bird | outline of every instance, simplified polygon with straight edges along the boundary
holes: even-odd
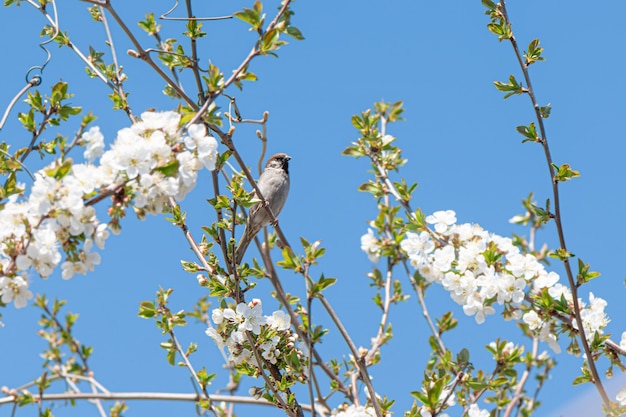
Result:
[[[257,186],[262,196],[267,202],[274,216],[278,216],[282,209],[287,199],[290,186],[289,172],[288,167],[291,157],[284,153],[278,153],[271,156],[267,161],[263,172],[257,182]],[[244,231],[235,251],[235,263],[239,264],[243,258],[247,248],[258,232],[270,223],[270,215],[261,201],[250,208],[247,222]]]

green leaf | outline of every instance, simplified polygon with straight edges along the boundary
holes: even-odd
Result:
[[[511,25],[502,19],[498,19],[491,22],[487,25],[488,30],[498,36],[499,41],[511,39],[512,37]]]
[[[234,13],[235,17],[247,23],[252,26],[251,30],[260,31],[262,27],[265,15],[262,14],[262,4],[259,0],[254,2],[253,9],[244,8],[243,11],[239,11]]]
[[[279,40],[280,35],[280,31],[277,29],[273,29],[268,31],[263,35],[259,48],[261,54],[265,54],[276,55],[270,52],[276,50],[283,45],[287,43]]]
[[[215,379],[216,375],[215,373],[209,374],[207,372],[205,367],[204,367],[197,372],[197,376],[202,387],[206,387],[206,386],[210,385],[211,381]]]
[[[139,27],[148,33],[148,35],[152,36],[158,33],[160,29],[161,25],[156,23],[154,16],[154,13],[147,13],[146,16],[146,20],[138,22]]]
[[[353,144],[349,146],[345,149],[342,151],[342,155],[347,156],[351,156],[357,158],[365,156],[366,154],[358,144],[354,143]]]
[[[495,4],[492,0],[482,0],[482,5],[490,10],[491,10],[495,9],[496,5]]]
[[[210,295],[214,297],[224,297],[229,295],[230,293],[229,287],[216,278],[211,278],[209,281],[208,286],[210,290]]]
[[[540,139],[537,133],[536,128],[534,122],[532,122],[527,126],[517,126],[516,129],[519,133],[523,135],[525,138],[522,142],[522,143],[529,142],[540,142]]]
[[[543,49],[539,44],[539,39],[534,39],[529,43],[528,50],[524,56],[526,61],[526,65],[530,65],[538,61],[542,61],[545,59],[541,56]]]
[[[187,261],[182,261],[181,259],[181,264],[183,268],[184,271],[190,273],[194,273],[198,272],[200,268],[199,267],[196,263]]]
[[[577,285],[581,285],[591,280],[600,276],[600,272],[590,271],[590,265],[584,263],[579,257],[578,263]]]
[[[176,159],[173,160],[165,165],[155,168],[155,171],[157,171],[164,175],[166,177],[173,177],[177,175],[179,167],[179,161]]]
[[[516,79],[513,75],[510,75],[508,83],[497,81],[494,82],[494,86],[500,91],[508,93],[503,97],[506,99],[513,95],[517,95],[522,94],[527,91]]]
[[[469,388],[476,390],[481,390],[488,387],[490,385],[489,384],[477,379],[471,379],[466,382]]]
[[[288,270],[293,270],[296,272],[303,270],[303,266],[297,256],[295,256],[289,247],[285,247],[282,251],[283,259],[277,263],[281,267]]]
[[[189,20],[187,24],[187,31],[182,34],[192,39],[197,39],[206,36],[206,33],[201,30],[202,24],[202,23],[197,20]]]
[[[138,316],[144,318],[151,318],[155,317],[156,313],[156,309],[154,303],[146,301],[140,303],[139,311]]]
[[[215,209],[228,208],[230,207],[230,199],[225,195],[220,195],[216,197],[211,199],[208,199],[207,202],[212,205]]]
[[[552,162],[552,166],[556,171],[554,176],[554,180],[562,182],[567,181],[580,176],[579,171],[571,169],[569,164],[564,164],[559,166]]]
[[[71,170],[72,166],[72,162],[73,162],[71,158],[67,158],[61,165],[54,168],[51,168],[46,171],[46,175],[53,177],[58,180],[63,179]]]
[[[552,214],[550,212],[550,199],[546,199],[546,208],[543,208],[531,203],[528,208],[531,213],[536,216],[539,223],[544,224],[548,222],[552,218]]]
[[[214,92],[219,90],[223,87],[224,79],[223,74],[218,67],[210,63],[209,66],[208,76],[202,76],[208,88],[209,92]]]
[[[576,255],[567,250],[562,248],[558,248],[557,250],[549,254],[550,257],[558,259],[562,261],[564,261]]]
[[[371,180],[370,180],[366,183],[365,183],[358,187],[358,191],[365,192],[367,192],[373,195],[377,199],[383,196],[384,195],[384,191],[382,185]]]
[[[34,108],[31,108],[28,113],[18,113],[18,119],[23,126],[26,130],[33,133],[36,131],[36,127],[34,115]]]
[[[313,285],[311,289],[311,296],[314,297],[318,295],[320,293],[325,289],[335,284],[337,280],[336,278],[327,278],[322,274],[319,280],[315,283]]]
[[[289,26],[288,28],[287,26],[286,32],[287,34],[297,40],[303,40],[305,39],[300,30],[297,28],[293,26]]]
[[[545,105],[547,106],[543,106],[539,108],[541,117],[545,119],[549,118],[551,112],[551,108],[550,104]]]

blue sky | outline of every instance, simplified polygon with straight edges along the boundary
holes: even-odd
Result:
[[[234,93],[243,116],[256,119],[269,110],[269,152],[287,152],[291,157],[292,192],[279,221],[290,242],[321,239],[328,252],[315,272],[339,278],[327,294],[358,344],[367,345],[376,328],[377,313],[370,299],[374,295],[365,276],[371,266],[358,242],[375,210],[375,201],[355,189],[367,179],[368,162],[344,157],[339,153],[357,137],[349,118],[380,100],[404,100],[406,121],[389,127],[409,162],[400,174],[419,186],[412,204],[427,213],[453,208],[460,222],[473,222],[501,235],[526,232],[507,221],[522,210],[520,202],[532,191],[540,203],[549,197],[550,181],[540,147],[522,143],[514,127],[532,122],[532,109],[526,96],[503,100],[491,83],[519,73],[511,47],[486,31],[487,20],[479,0],[438,2],[296,1],[293,21],[307,39],[291,43],[279,51],[279,58],[257,58],[250,68],[260,80]],[[609,328],[616,342],[625,328],[623,244],[624,182],[623,96],[626,92],[623,18],[626,6],[619,2],[603,7],[581,2],[535,0],[508,4],[513,29],[522,47],[538,36],[547,60],[530,68],[540,104],[551,103],[553,111],[546,124],[554,160],[580,170],[581,177],[562,186],[562,202],[566,239],[571,250],[603,275],[581,290],[585,300],[589,291],[608,300]],[[186,370],[169,367],[158,344],[164,339],[152,323],[136,317],[139,301],[152,299],[159,286],[176,288],[171,303],[185,309],[201,294],[193,276],[181,272],[179,260],[193,258],[180,232],[161,218],[152,217],[143,222],[128,218],[122,234],[109,239],[97,272],[64,282],[57,273],[46,281],[34,280],[33,290],[69,300],[70,311],[79,312],[78,339],[96,347],[91,365],[100,381],[112,391],[192,391]],[[391,312],[396,337],[382,352],[383,363],[372,369],[378,391],[397,399],[396,416],[412,404],[408,391],[418,390],[427,353],[427,329],[414,298]],[[5,59],[1,69],[0,105],[2,110],[23,85],[25,72],[45,58],[38,46],[42,16],[26,5],[0,9],[0,29]],[[84,66],[71,51],[51,46],[52,58],[44,73],[43,91],[62,77],[76,95],[72,102],[94,112],[107,139],[112,141],[117,130],[129,124],[124,114],[111,112],[105,85],[84,75]],[[12,359],[0,369],[0,385],[19,386],[40,373],[38,356],[44,345],[36,335],[38,313],[33,309],[16,310],[11,306],[3,312],[6,326],[0,332],[0,356]],[[494,316],[478,327],[441,291],[435,290],[430,295],[433,313],[452,310],[462,325],[447,341],[453,350],[472,346],[477,353],[497,335],[521,341],[515,329]],[[591,386],[571,387],[580,359],[558,354],[558,364],[540,399],[539,417],[575,415],[572,402],[588,394]],[[248,52],[255,38],[240,21],[206,23],[208,57],[228,75]],[[176,104],[161,94],[163,84],[144,66],[123,54],[129,47],[116,28],[114,35],[129,78],[130,101],[137,114],[148,108],[171,110]],[[89,20],[84,2],[67,2],[59,8],[61,24],[84,52],[92,44],[104,51],[102,28]],[[214,221],[206,200],[211,194],[208,175],[182,204],[196,237],[200,226]],[[202,326],[188,326],[181,337],[201,342],[196,363],[218,370],[222,365]],[[160,15],[172,6],[169,2],[137,2],[116,6],[133,29],[148,9]],[[252,165],[260,147],[252,127],[242,126],[235,140]],[[193,412],[191,405],[131,403],[128,415],[179,410]],[[196,4],[197,15],[222,15],[252,4],[234,0],[225,4]],[[18,106],[0,135],[0,140],[18,144],[29,140],[15,119]],[[332,355],[346,354],[334,328],[321,350]],[[303,293],[302,283],[288,272],[282,278],[290,291]],[[555,231],[550,224],[537,238],[554,245]],[[172,37],[184,30],[181,23],[162,23]],[[272,299],[265,293],[266,313],[272,310]],[[624,384],[609,385],[611,396]],[[0,409],[0,416],[11,415],[7,407]],[[140,34],[144,47],[153,42]]]

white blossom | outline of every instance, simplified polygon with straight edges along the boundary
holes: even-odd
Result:
[[[25,276],[16,276],[12,278],[2,276],[0,279],[0,298],[3,303],[7,304],[13,301],[15,308],[22,308],[27,305],[27,301],[33,297],[32,293],[28,288],[28,282]]]
[[[85,142],[85,150],[83,155],[87,161],[92,162],[97,158],[101,156],[103,152],[104,148],[104,137],[100,131],[100,127],[94,126],[87,131],[82,133],[81,137]]]
[[[273,312],[271,316],[266,317],[266,322],[269,326],[274,327],[277,331],[284,331],[289,329],[291,324],[291,318],[288,314],[281,310],[278,310]]]
[[[332,415],[334,417],[375,417],[376,415],[374,410],[372,407],[358,406],[352,404],[340,410],[333,410]]]
[[[478,406],[477,404],[471,404],[468,411],[468,416],[471,417],[489,417],[490,413],[486,410],[481,410]]]
[[[448,230],[448,227],[456,223],[456,216],[454,211],[450,210],[444,211],[438,211],[426,217],[426,222],[430,224],[434,224],[435,231],[438,233],[443,234]]]
[[[372,230],[368,228],[368,233],[361,236],[361,250],[366,253],[370,261],[374,263],[378,262],[380,255],[380,247],[378,243],[378,240],[375,236]]]

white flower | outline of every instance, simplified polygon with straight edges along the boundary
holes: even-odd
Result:
[[[221,336],[214,327],[210,327],[204,332],[208,335],[207,336],[211,337],[220,349],[222,349],[225,345],[224,341]]]
[[[167,134],[171,136],[175,136],[180,120],[180,114],[173,111],[166,111],[164,112],[143,112],[141,115],[142,123],[138,123],[138,127],[148,130],[155,130],[162,129]]]
[[[29,197],[29,201],[31,208],[33,214],[43,215],[47,215],[56,200],[56,196],[58,184],[55,178],[47,176],[44,172],[40,171],[35,174],[35,180],[31,188],[31,193]]]
[[[218,309],[214,309],[212,313],[212,318],[215,323],[219,325],[225,320],[238,325],[238,332],[243,334],[244,331],[250,331],[255,334],[260,334],[260,326],[266,324],[266,320],[262,313],[262,304],[258,301],[251,303],[252,307],[244,303],[239,303],[234,310],[227,308],[223,310]]]
[[[454,393],[453,392],[452,393],[450,388],[444,388],[441,393],[439,399],[440,402],[443,402],[444,398],[446,400],[445,403],[446,406],[451,407],[455,405],[456,401]]]
[[[16,276],[12,278],[2,276],[0,279],[0,287],[1,301],[6,304],[7,304],[13,301],[16,308],[22,308],[27,305],[27,301],[33,297],[32,293],[28,288],[28,282],[25,276]]]
[[[547,273],[544,271],[539,273],[538,277],[534,280],[533,287],[533,291],[537,291],[542,288],[547,288],[551,287],[557,283],[559,279],[559,275],[557,273],[550,271],[552,272]]]
[[[543,322],[535,311],[532,310],[526,313],[525,313],[523,317],[523,321],[528,325],[531,330],[535,330],[539,329],[543,326]]]
[[[447,245],[442,248],[434,250],[433,262],[433,266],[437,269],[443,272],[449,271],[455,258],[455,248],[451,245]]]
[[[571,290],[567,287],[562,284],[558,283],[553,286],[549,288],[548,293],[549,291],[550,296],[556,300],[560,300],[562,295],[566,301],[571,302],[573,301]]]
[[[212,319],[214,323],[218,325],[222,323],[224,319],[224,312],[220,309],[214,309],[212,312]],[[228,309],[231,311],[233,310]]]
[[[547,342],[550,348],[557,354],[561,352],[561,349],[558,342],[556,335],[550,332],[549,326],[543,326],[539,334],[540,340]]]
[[[255,334],[259,334],[261,325],[265,324],[265,319],[262,314],[262,307],[260,303],[256,304],[252,308],[242,302],[236,306],[237,322],[239,322],[239,326],[238,330],[243,331],[245,330],[250,331]]]
[[[190,149],[195,149],[195,141],[206,136],[206,127],[202,124],[192,124],[187,130],[189,136],[184,138],[185,145]]]
[[[334,417],[375,417],[376,415],[374,409],[371,407],[358,406],[354,405],[350,405],[345,407],[341,410],[333,410],[332,415]]]
[[[274,336],[269,340],[259,345],[260,350],[262,351],[262,355],[264,359],[268,360],[271,364],[276,364],[278,356],[280,355],[280,351],[276,347],[280,340],[280,336]]]
[[[100,249],[104,249],[105,244],[104,246],[105,240],[109,237],[110,233],[107,229],[108,225],[104,223],[100,223],[96,228],[94,234],[94,240],[96,244],[96,246]]]
[[[608,324],[609,320],[604,311],[607,303],[603,298],[595,297],[593,293],[590,293],[590,304],[588,307],[581,309],[581,317],[587,338],[589,341],[593,340],[594,334],[596,332],[603,335],[603,330]]]
[[[365,252],[368,256],[369,260],[374,263],[378,262],[380,255],[380,247],[377,239],[374,235],[372,229],[368,228],[368,233],[361,236],[361,250]]]
[[[507,274],[502,274],[497,281],[498,289],[498,301],[501,305],[505,302],[511,302],[513,306],[519,307],[524,299],[526,285],[526,281],[521,278],[515,278],[511,275]]]
[[[477,324],[482,324],[485,320],[486,316],[490,315],[495,313],[495,309],[492,307],[484,304],[484,301],[475,294],[468,296],[465,306],[463,304],[463,310],[466,315],[470,316],[475,314],[475,320]]]
[[[79,256],[79,260],[74,262],[70,261],[64,262],[61,267],[62,269],[62,277],[65,281],[71,278],[77,273],[84,275],[89,271],[94,271],[95,265],[99,264],[101,260],[99,254],[94,252],[88,253],[81,249]]]
[[[272,316],[268,316],[266,319],[266,323],[270,326],[274,328],[279,331],[284,331],[289,329],[291,324],[291,318],[288,314],[281,310],[277,310],[272,313]]]
[[[104,148],[104,137],[100,131],[100,127],[94,126],[87,131],[82,134],[81,138],[85,141],[86,147],[83,155],[87,161],[92,162],[97,158],[101,156],[103,152]]]
[[[182,181],[185,186],[192,187],[194,186],[196,181],[197,175],[197,171],[200,169],[201,165],[200,161],[191,153],[187,151],[179,153],[176,157],[179,163],[179,174]]]
[[[421,252],[427,253],[431,253],[435,249],[435,245],[430,236],[427,232],[414,233],[412,232],[407,232],[405,239],[401,243],[401,247],[409,256],[413,256]]]
[[[218,144],[215,138],[211,136],[205,136],[197,140],[197,152],[198,158],[202,163],[205,168],[211,171],[215,170],[216,166],[217,156],[217,150]]]
[[[384,135],[381,140],[383,145],[387,145],[391,143],[396,140],[396,138],[390,135]]]
[[[101,186],[103,179],[99,168],[91,164],[74,164],[72,167],[72,173],[63,178],[63,185],[69,189],[81,191],[79,193],[86,194],[91,193],[95,189]]]
[[[486,410],[481,410],[478,406],[477,404],[472,404],[469,408],[468,412],[468,416],[471,417],[489,417],[489,412]]]
[[[450,226],[456,223],[456,215],[454,211],[450,210],[444,211],[438,211],[426,217],[426,222],[430,224],[434,224],[435,231],[438,233],[443,234],[448,230],[448,226]]]

